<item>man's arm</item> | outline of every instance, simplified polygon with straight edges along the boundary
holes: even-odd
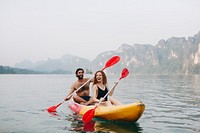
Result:
[[[64,100],[66,101],[70,99],[72,96],[71,94],[75,91],[74,87],[75,89],[74,85],[75,87],[75,83],[73,83],[67,96]]]

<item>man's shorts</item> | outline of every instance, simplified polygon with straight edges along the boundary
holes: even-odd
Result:
[[[89,101],[91,97],[89,96],[81,96],[81,99],[82,97],[85,101]]]

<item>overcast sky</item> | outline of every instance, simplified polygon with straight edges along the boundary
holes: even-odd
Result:
[[[8,65],[13,66],[24,59],[34,61],[45,60],[49,57],[53,59],[59,58],[65,54],[70,54],[86,58],[92,60],[100,53],[106,51],[115,50],[120,47],[123,42],[131,45],[136,44],[150,44],[155,46],[161,39],[167,39],[173,36],[176,37],[184,37],[193,36],[200,31],[200,0],[0,0],[0,65]]]

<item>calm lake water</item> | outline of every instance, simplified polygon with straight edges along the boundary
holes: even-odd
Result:
[[[95,119],[85,126],[81,120],[81,117],[76,115],[67,107],[68,103],[67,101],[60,106],[55,114],[50,114],[45,110],[49,107],[58,104],[67,94],[71,85],[76,79],[74,75],[0,75],[0,133],[45,133],[96,132],[138,133],[193,133],[200,132],[200,75],[130,75],[120,81],[113,96],[123,103],[128,103],[138,101],[142,101],[146,107],[143,116],[135,123],[128,123],[108,121],[97,119]],[[116,81],[121,75],[108,75],[109,86],[112,86],[114,81]],[[87,75],[84,77],[90,77],[93,75]]]

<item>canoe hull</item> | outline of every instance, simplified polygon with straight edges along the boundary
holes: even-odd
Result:
[[[112,106],[98,106],[96,110],[95,111],[94,117],[97,117],[102,118],[108,120],[125,121],[132,122],[136,122],[142,115],[144,111],[145,107],[145,105],[141,102],[134,102],[136,103],[124,104],[126,105]],[[68,107],[75,112],[81,115],[85,114],[88,110],[92,109],[96,106],[84,106],[74,102],[72,99],[69,103]]]

